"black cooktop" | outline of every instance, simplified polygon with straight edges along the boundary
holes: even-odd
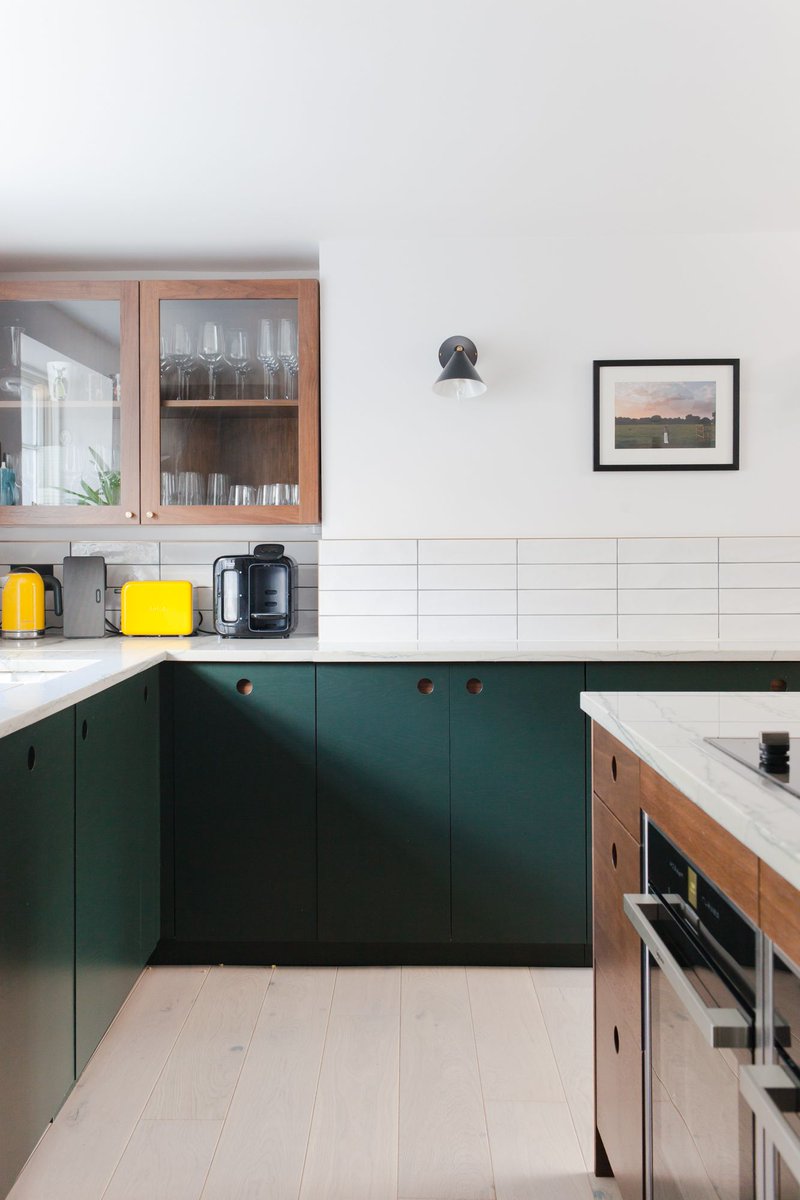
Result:
[[[705,738],[704,741],[751,769],[760,776],[773,782],[796,797],[800,799],[800,738],[789,738],[788,761],[775,763],[769,769],[761,765],[763,757],[759,738],[732,737],[734,738]]]

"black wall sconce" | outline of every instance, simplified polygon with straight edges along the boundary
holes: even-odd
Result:
[[[438,394],[459,399],[476,397],[485,394],[487,387],[474,367],[478,357],[476,345],[468,338],[455,336],[448,339],[440,345],[438,357],[443,369],[433,386],[433,390]]]

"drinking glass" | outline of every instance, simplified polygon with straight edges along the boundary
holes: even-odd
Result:
[[[259,506],[273,506],[276,502],[276,485],[271,483],[266,483],[259,486],[256,501]]]
[[[262,365],[264,373],[264,400],[272,399],[272,378],[280,369],[281,364],[275,352],[274,323],[272,319],[264,318],[259,322],[258,360]]]
[[[22,387],[21,374],[21,339],[24,331],[21,325],[4,326],[0,331],[8,345],[8,358],[0,375],[0,389],[5,392],[20,396]]]
[[[255,487],[244,485],[233,485],[230,489],[228,503],[232,505],[255,505],[257,493]]]
[[[217,369],[223,357],[223,332],[222,325],[217,322],[208,321],[203,324],[198,352],[199,357],[206,366],[208,371],[208,400],[216,400],[215,392]]]
[[[293,321],[287,318],[281,318],[279,329],[278,356],[284,368],[285,378],[285,400],[296,399],[294,381],[298,372],[297,343],[297,334],[296,327]]]
[[[161,472],[161,503],[164,505],[174,505],[177,501],[177,477],[175,473],[171,472]]]
[[[190,332],[185,325],[178,323],[173,326],[171,335],[169,356],[177,371],[177,399],[186,399],[186,384],[188,376],[188,369],[193,362],[193,344]]]
[[[204,478],[199,472],[187,471],[178,473],[177,486],[177,503],[181,505],[194,506],[203,504],[205,499]]]
[[[228,503],[228,499],[230,488],[230,478],[227,474],[219,473],[212,473],[208,475],[206,496],[208,505],[224,505]]]
[[[250,371],[248,337],[246,332],[240,329],[232,332],[230,336],[229,353],[229,360],[235,371],[236,388],[235,392],[237,401],[244,399],[244,391],[246,378]]]

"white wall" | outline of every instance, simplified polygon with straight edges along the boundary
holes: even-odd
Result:
[[[323,537],[527,537],[790,534],[800,523],[800,236],[796,235],[644,236],[409,241],[345,240],[320,244],[322,303]],[[741,358],[741,464],[739,472],[592,472],[592,359],[705,357]],[[471,337],[479,348],[479,369],[490,391],[478,400],[457,402],[433,395],[439,343],[454,333]]]

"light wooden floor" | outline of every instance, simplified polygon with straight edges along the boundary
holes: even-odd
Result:
[[[147,969],[9,1195],[15,1200],[342,1200],[616,1200],[614,1184],[590,1176],[592,979],[588,970],[417,968],[284,969],[163,967]]]

